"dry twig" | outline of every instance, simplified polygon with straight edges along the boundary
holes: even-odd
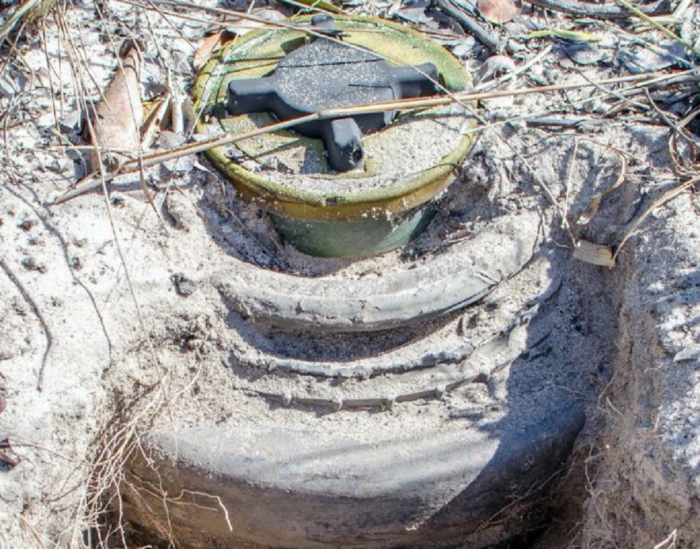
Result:
[[[575,0],[524,0],[527,2],[536,6],[561,12],[580,17],[589,17],[607,19],[621,19],[629,17],[629,12],[622,8],[606,4],[597,4]],[[642,12],[649,15],[653,15],[658,14],[665,3],[665,0],[658,0],[654,3],[643,7]]]
[[[121,175],[187,155],[201,153],[216,147],[223,146],[268,133],[293,127],[299,124],[317,120],[344,117],[360,114],[382,112],[399,109],[403,110],[448,105],[455,102],[467,103],[473,101],[497,97],[514,96],[560,90],[581,88],[619,83],[642,81],[652,81],[657,72],[603,80],[595,84],[583,83],[565,84],[480,93],[465,93],[455,94],[454,98],[441,96],[421,99],[412,99],[390,102],[384,102],[350,107],[329,109],[286,121],[271,124],[244,134],[219,136],[188,144],[165,151],[143,155],[139,160],[130,160],[122,163],[112,171],[104,174],[104,180],[108,182]],[[101,184],[101,178],[94,172],[85,178],[77,186],[56,199],[55,204],[61,204],[86,192],[99,188]]]
[[[24,286],[19,280],[4,260],[0,256],[0,268],[4,271],[6,275],[15,286],[29,306],[41,325],[46,335],[47,344],[43,354],[41,365],[38,373],[37,386],[37,390],[42,391],[44,375],[50,351],[53,344],[53,335],[40,310],[36,303]]]
[[[632,222],[618,245],[612,258],[614,262],[628,239],[637,231],[640,226],[653,211],[673,199],[700,182],[700,175],[692,178],[667,191],[660,197],[654,201]]]

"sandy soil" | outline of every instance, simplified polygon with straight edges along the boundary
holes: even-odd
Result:
[[[477,326],[482,334],[499,331],[536,299],[547,303],[549,334],[546,345],[559,364],[555,379],[567,390],[581,394],[589,420],[553,500],[553,526],[539,542],[542,547],[691,546],[700,538],[700,270],[700,200],[693,190],[654,212],[623,250],[613,270],[574,260],[571,235],[610,246],[618,243],[637,214],[678,181],[668,151],[669,128],[654,115],[636,110],[596,122],[610,99],[596,90],[535,95],[491,105],[488,120],[515,119],[481,134],[428,231],[405,250],[355,262],[310,259],[281,241],[259,210],[238,200],[232,189],[200,157],[151,169],[146,175],[158,212],[143,200],[137,177],[125,177],[113,184],[108,198],[93,192],[57,207],[49,204],[85,173],[85,157],[71,145],[81,144],[76,83],[65,54],[67,39],[50,19],[44,36],[36,33],[20,44],[21,59],[11,60],[0,89],[0,108],[12,108],[4,119],[3,167],[0,173],[0,387],[7,406],[0,414],[0,433],[5,440],[0,470],[0,547],[79,547],[98,538],[99,525],[119,523],[117,497],[122,457],[137,449],[137,438],[159,424],[182,426],[203,415],[223,422],[270,414],[269,403],[249,398],[249,389],[224,357],[247,355],[268,345],[294,356],[305,354],[323,358],[329,341],[320,336],[304,342],[234,319],[214,279],[237,262],[300,275],[354,279],[418,264],[458,240],[471,238],[492,218],[529,210],[541,214],[545,241],[531,265],[481,303],[442,323],[384,335],[385,340],[334,341],[346,360],[376,345],[413,352],[424,328],[431,337],[422,344],[448,348],[461,342],[465,327]],[[91,2],[67,10],[64,20],[86,68],[81,76],[93,102],[109,80],[116,63],[107,29],[117,41],[128,27],[151,36],[141,81],[147,98],[160,89],[168,66],[184,90],[192,83],[192,46],[202,40],[205,24],[173,18],[177,33],[162,19],[116,2],[109,4],[102,23]],[[570,81],[582,69],[588,79],[604,79],[621,66],[616,51],[626,43],[608,32],[598,50],[599,64],[575,63],[569,46],[560,44],[517,80],[521,86]],[[508,368],[495,376],[491,394],[474,387],[429,405],[439,415],[476,410],[486,422],[506,413]],[[578,129],[544,129],[514,118],[536,115],[586,97],[585,109],[547,114],[561,120],[583,119]],[[624,185],[605,199],[590,224],[576,224],[595,195],[611,187],[621,169],[626,158]],[[364,416],[359,413],[323,418],[360,432]],[[415,423],[420,405],[410,402],[386,417]],[[270,381],[270,391],[280,394],[305,388],[301,381]],[[380,391],[412,390],[424,380],[389,380]],[[536,353],[527,343],[538,339],[524,324],[519,351]],[[480,49],[464,62],[475,74],[486,56]],[[557,398],[551,387],[538,398]],[[528,59],[547,44],[532,45]],[[556,200],[556,207],[547,199],[544,186]]]

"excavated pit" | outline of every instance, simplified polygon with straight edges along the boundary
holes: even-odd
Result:
[[[133,462],[123,487],[123,513],[131,541],[156,544],[172,535],[185,547],[245,546],[254,542],[271,546],[487,546],[540,529],[564,510],[572,511],[559,538],[554,527],[543,534],[560,547],[576,522],[584,525],[577,532],[590,542],[664,539],[666,524],[687,524],[679,539],[693,539],[696,489],[693,485],[694,429],[693,340],[697,324],[684,324],[697,308],[697,251],[696,198],[687,197],[652,222],[652,230],[633,240],[614,271],[574,260],[559,218],[527,179],[514,181],[503,163],[493,163],[504,150],[496,139],[482,139],[467,161],[461,178],[443,198],[428,231],[404,249],[363,261],[310,259],[280,240],[259,210],[240,201],[220,180],[205,172],[193,172],[161,203],[171,233],[165,238],[158,220],[144,215],[144,204],[125,191],[137,181],[122,181],[113,193],[116,226],[129,246],[132,279],[156,354],[143,346],[116,254],[106,253],[112,238],[99,195],[69,203],[51,217],[37,216],[24,189],[4,186],[3,237],[21,252],[50,267],[51,285],[45,286],[42,270],[30,272],[35,301],[56,304],[43,310],[56,341],[45,381],[45,402],[60,401],[63,421],[36,423],[68,439],[78,423],[94,430],[102,416],[117,428],[128,418],[143,418],[143,449],[160,461]],[[370,332],[336,333],[283,330],[255,317],[257,303],[244,300],[248,272],[266,273],[257,281],[263,289],[281,289],[263,282],[286,276],[316,284],[331,279],[355,283],[419,271],[435,261],[451,262],[450,251],[485,250],[481,257],[498,257],[478,239],[500,226],[499,236],[513,235],[515,220],[537,219],[530,256],[475,303],[413,324]],[[10,405],[3,416],[12,420],[24,398],[34,394],[42,328],[25,320],[31,313],[11,283],[3,278],[5,333],[2,360],[24,374],[25,391],[4,371]],[[581,147],[584,155],[569,188],[571,217],[584,212],[592,197],[617,179],[617,158],[601,150]],[[582,237],[614,242],[639,206],[636,189],[629,186],[604,201],[598,217],[582,230]],[[638,156],[660,149],[659,130],[611,131],[610,136]],[[541,167],[543,176],[562,195],[555,173],[565,172],[571,147],[563,141],[546,144],[549,162]],[[154,422],[148,419],[158,375],[153,358],[168,372],[168,393],[173,399]],[[22,464],[4,477],[7,508],[21,504],[25,492],[12,483]],[[54,460],[51,470],[57,487],[83,482]],[[43,408],[27,405],[23,425],[40,420]],[[119,396],[123,405],[115,410],[101,391]],[[163,499],[169,500],[171,533],[161,511]],[[64,257],[81,266],[79,286]],[[56,234],[65,238],[65,248],[52,246]],[[215,499],[224,485],[229,498]],[[315,521],[299,523],[299,513]],[[300,452],[299,440],[312,441]],[[75,327],[83,327],[78,346]],[[639,504],[630,509],[627,494]]]
[[[199,228],[240,263],[234,278],[215,273],[210,278],[219,312],[193,316],[191,306],[171,317],[171,330],[195,333],[186,345],[206,353],[207,362],[221,364],[216,372],[197,373],[196,414],[190,403],[173,407],[173,418],[159,421],[144,442],[151,463],[138,459],[133,462],[134,487],[147,480],[155,463],[162,488],[169,494],[187,492],[185,507],[168,503],[169,527],[187,547],[209,547],[233,543],[275,547],[392,547],[483,547],[518,539],[536,543],[528,532],[538,532],[540,547],[560,547],[562,515],[573,524],[587,518],[578,535],[595,540],[601,514],[584,501],[592,486],[579,482],[590,466],[581,453],[604,438],[621,436],[614,423],[601,431],[600,396],[613,387],[624,393],[627,373],[645,366],[622,351],[642,319],[629,315],[630,296],[638,291],[634,256],[614,271],[573,260],[558,218],[526,186],[498,185],[492,173],[487,188],[478,185],[480,165],[466,166],[464,178],[442,198],[439,217],[408,249],[368,260],[311,260],[277,239],[265,220],[233,198],[223,208],[220,195],[202,198],[200,206],[209,218]],[[428,269],[435,261],[462,261],[469,252],[493,265],[503,258],[502,235],[510,243],[529,234],[528,252],[473,302],[418,321],[395,324],[395,310],[385,329],[357,332],[355,323],[371,322],[381,307],[365,318],[350,306],[350,322],[323,312],[324,297],[352,298],[354,285],[372,279],[382,289],[382,278]],[[616,239],[635,208],[631,189],[609,199],[598,218],[579,231],[582,238]],[[165,514],[162,498],[127,492],[124,496],[136,539],[149,540]],[[587,159],[605,174],[594,188],[579,187],[572,195],[572,217],[584,211],[594,192],[616,176],[613,158],[593,151]],[[201,359],[165,344],[161,350],[194,371]],[[223,237],[216,227],[226,227],[221,211],[249,228]],[[402,303],[415,317],[421,300]],[[637,492],[643,506],[659,494]],[[268,271],[254,258],[275,257]],[[657,503],[653,507],[664,516],[677,511]],[[297,297],[308,283],[310,302]],[[649,348],[645,340],[637,342],[642,357]],[[221,498],[216,507],[205,503],[214,495]],[[252,279],[258,292],[246,290]],[[268,255],[254,251],[267,245]],[[257,277],[242,275],[250,267]],[[479,147],[495,146],[487,139]],[[630,414],[640,413],[631,403]]]
[[[85,499],[99,474],[91,465],[113,432],[130,432],[141,442],[125,475],[118,477],[123,501],[110,492],[103,498],[113,512],[105,529],[123,525],[130,545],[167,545],[168,538],[190,547],[291,546],[490,546],[514,538],[539,547],[563,547],[575,536],[582,545],[654,546],[666,540],[688,547],[700,538],[698,510],[698,264],[698,194],[684,195],[646,221],[611,271],[576,261],[559,215],[502,143],[487,134],[465,162],[462,181],[452,187],[426,233],[402,249],[367,261],[310,260],[277,237],[260,209],[243,205],[205,161],[184,160],[150,172],[168,233],[141,199],[137,178],[124,177],[113,184],[110,195],[117,233],[111,232],[102,195],[87,195],[59,207],[46,206],[82,174],[71,158],[45,148],[53,119],[50,94],[38,90],[20,109],[25,122],[10,128],[7,146],[15,178],[0,173],[2,259],[42,313],[53,342],[12,278],[0,276],[0,376],[7,405],[1,417],[17,466],[4,466],[0,480],[0,546],[33,547],[35,530],[58,544],[77,547],[96,524],[85,513]],[[468,249],[498,223],[535,215],[540,221],[531,259],[474,303],[403,327],[347,334],[281,329],[258,314],[250,293],[238,292],[261,269],[268,281],[286,275],[312,280],[381,281],[386,275],[419,270],[436,261],[450,262],[449,250]],[[569,173],[574,134],[542,134],[517,123],[500,134],[525,154],[574,221],[618,176],[620,159],[603,145],[580,143],[578,161]],[[580,237],[614,245],[636,212],[669,185],[630,161],[628,183],[604,200],[598,215],[588,226],[575,226]],[[645,160],[655,171],[669,166],[666,130],[633,119],[607,124],[594,139]],[[141,331],[114,237],[119,236],[147,332]],[[518,99],[522,112],[537,112],[549,98]],[[41,47],[26,54],[26,62],[38,71],[46,65]],[[44,351],[48,351],[43,393],[35,389]],[[106,46],[96,39],[89,47],[92,59],[104,56]],[[104,85],[113,68],[95,65],[96,77]],[[169,401],[164,405],[158,383],[164,375]],[[140,448],[159,460],[143,463]],[[163,502],[167,500],[171,522],[163,518]],[[91,19],[78,11],[82,30]],[[64,73],[67,95],[73,79]],[[299,440],[310,441],[300,453]]]
[[[192,240],[207,241],[218,262],[196,277],[198,291],[169,313],[162,332],[154,334],[165,362],[196,374],[191,400],[174,404],[143,442],[149,462],[137,457],[130,466],[130,486],[161,486],[166,493],[187,495],[165,507],[148,489],[124,494],[130,524],[144,542],[168,524],[179,541],[189,547],[211,547],[237,543],[276,547],[483,546],[506,541],[547,521],[549,490],[566,469],[567,460],[585,420],[585,408],[610,372],[615,327],[603,271],[571,261],[569,250],[555,244],[564,235],[542,201],[523,186],[492,197],[467,174],[440,199],[439,213],[426,232],[403,250],[364,260],[332,260],[306,257],[282,241],[253,207],[208,185],[198,205],[205,218],[177,218]],[[205,503],[212,495],[221,498],[220,506]]]

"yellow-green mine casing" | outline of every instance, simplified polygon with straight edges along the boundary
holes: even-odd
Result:
[[[426,110],[401,113],[390,126],[363,138],[367,159],[363,169],[342,173],[331,172],[324,154],[323,142],[285,130],[262,135],[208,151],[207,155],[213,165],[230,179],[242,197],[252,201],[268,212],[277,230],[295,247],[311,255],[327,257],[353,257],[377,255],[401,246],[421,232],[433,216],[432,204],[455,179],[460,165],[471,144],[474,121],[465,106],[456,104]],[[226,111],[227,85],[231,79],[263,77],[270,74],[285,55],[306,42],[305,31],[285,28],[266,28],[251,32],[228,44],[203,69],[196,82],[194,96],[196,112],[203,112],[205,122],[199,122],[198,131],[242,134],[276,121],[269,113],[258,113],[229,116]],[[335,27],[344,33],[343,42],[367,49],[398,65],[418,65],[429,62],[437,66],[441,85],[450,92],[460,92],[470,86],[470,78],[459,62],[442,47],[417,32],[403,26],[372,18],[336,16]],[[291,24],[309,25],[309,17],[290,19]]]

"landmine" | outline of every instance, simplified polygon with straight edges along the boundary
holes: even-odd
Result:
[[[148,538],[171,538],[188,547],[371,547],[482,546],[505,541],[540,523],[543,515],[536,502],[555,478],[585,420],[578,398],[551,388],[562,374],[557,361],[529,363],[532,334],[547,339],[548,319],[529,325],[559,288],[547,275],[547,261],[534,261],[542,241],[545,222],[537,200],[524,201],[516,211],[487,200],[465,182],[456,192],[448,184],[456,178],[452,168],[413,187],[411,208],[439,199],[472,220],[472,237],[442,245],[435,228],[415,242],[432,241],[430,252],[403,258],[395,254],[382,263],[381,272],[357,273],[364,260],[329,264],[314,276],[263,268],[229,245],[203,281],[215,289],[228,310],[223,324],[213,320],[217,350],[209,350],[209,361],[226,366],[203,373],[206,390],[185,416],[160,420],[129,467],[130,483],[142,490],[125,495],[130,523]],[[246,196],[281,217],[298,207],[328,217],[311,221],[331,224],[346,244],[355,237],[342,210],[368,200],[360,184],[362,200],[305,200],[303,192],[280,193],[271,198],[262,191]],[[279,190],[276,181],[294,181],[294,174],[252,168],[244,177],[231,149],[212,153],[213,160],[235,183],[244,197],[256,171],[270,178],[258,188]],[[353,189],[353,180],[330,175],[324,185]],[[369,191],[370,197],[386,199],[379,176],[380,186]],[[383,252],[385,241],[373,242],[372,251]],[[291,240],[304,251],[309,241]],[[374,153],[365,140],[368,164]],[[395,195],[380,207],[393,208]],[[463,310],[489,296],[489,302]],[[409,133],[419,140],[423,133],[414,129]],[[283,139],[300,139],[287,131]],[[527,267],[528,277],[518,276]]]
[[[243,198],[255,202],[268,212],[277,230],[299,249],[314,256],[351,257],[376,255],[401,246],[423,230],[434,213],[430,203],[452,183],[461,162],[470,147],[475,119],[469,114],[470,104],[458,104],[410,113],[383,112],[302,123],[297,131],[282,131],[262,135],[207,152],[210,161],[229,178]],[[312,43],[302,30],[267,29],[251,33],[225,49],[204,68],[197,81],[194,94],[196,110],[206,114],[199,132],[242,135],[275,121],[273,114],[285,120],[327,109],[461,91],[469,85],[470,77],[456,59],[439,46],[406,27],[368,18],[337,17],[333,29],[338,35],[326,37],[318,18],[293,20],[299,28],[310,28]]]

